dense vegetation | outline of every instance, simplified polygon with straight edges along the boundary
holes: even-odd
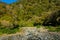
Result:
[[[60,0],[18,0],[18,1],[12,4],[7,4],[0,2],[0,31],[1,29],[4,30],[0,32],[3,33],[1,32],[5,33],[7,33],[3,31],[5,30],[6,32],[6,30],[12,31],[13,29],[14,33],[16,28],[25,27],[30,27],[42,25],[46,17],[52,13],[57,10],[60,10]],[[9,30],[9,29],[10,29],[11,30]],[[18,29],[17,28],[17,30],[18,30]],[[8,33],[9,33],[9,32],[8,31]],[[11,31],[11,33],[12,33],[12,32]]]

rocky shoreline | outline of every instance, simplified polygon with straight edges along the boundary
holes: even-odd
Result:
[[[19,33],[8,35],[4,36],[0,36],[0,40],[60,40],[60,33],[54,32],[48,32],[48,30],[43,28],[38,28],[38,29],[34,27],[25,27],[23,28],[22,29],[20,33]],[[43,29],[44,29],[44,30],[43,31]]]

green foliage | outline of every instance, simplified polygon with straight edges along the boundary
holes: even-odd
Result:
[[[9,5],[2,3],[0,3],[0,26],[5,29],[3,30],[4,29],[1,29],[0,27],[0,32],[1,30],[0,34],[1,33],[5,30],[8,32],[4,32],[5,33],[9,32],[7,33],[9,33],[10,29],[11,31],[10,34],[11,33],[14,31],[14,33],[16,29],[14,29],[12,30],[9,28],[11,27],[12,28],[23,27],[27,27],[38,26],[42,25],[43,22],[48,15],[52,12],[56,10],[60,9],[60,0],[18,0],[17,2]],[[4,22],[4,20],[5,20],[5,21]],[[6,29],[7,28],[9,29]]]
[[[55,27],[57,26],[53,27],[54,26],[45,26],[47,30],[48,29],[50,32],[59,32],[60,30],[60,26]]]
[[[17,28],[12,29],[6,28],[1,28],[0,26],[0,34],[4,34],[2,33],[7,34],[9,34],[18,32],[20,30]]]

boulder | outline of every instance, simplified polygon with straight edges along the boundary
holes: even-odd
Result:
[[[44,26],[50,26],[48,25],[53,26],[60,25],[60,10],[58,10],[51,13],[51,14],[46,17],[43,23]]]

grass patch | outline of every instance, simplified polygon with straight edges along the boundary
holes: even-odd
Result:
[[[47,29],[52,32],[60,32],[60,26],[55,27],[51,26],[46,26],[46,30]]]
[[[19,28],[9,29],[11,28],[0,28],[0,35],[3,34],[10,34],[15,33],[19,31]]]
[[[44,27],[42,25],[38,25],[36,26],[37,28]]]

